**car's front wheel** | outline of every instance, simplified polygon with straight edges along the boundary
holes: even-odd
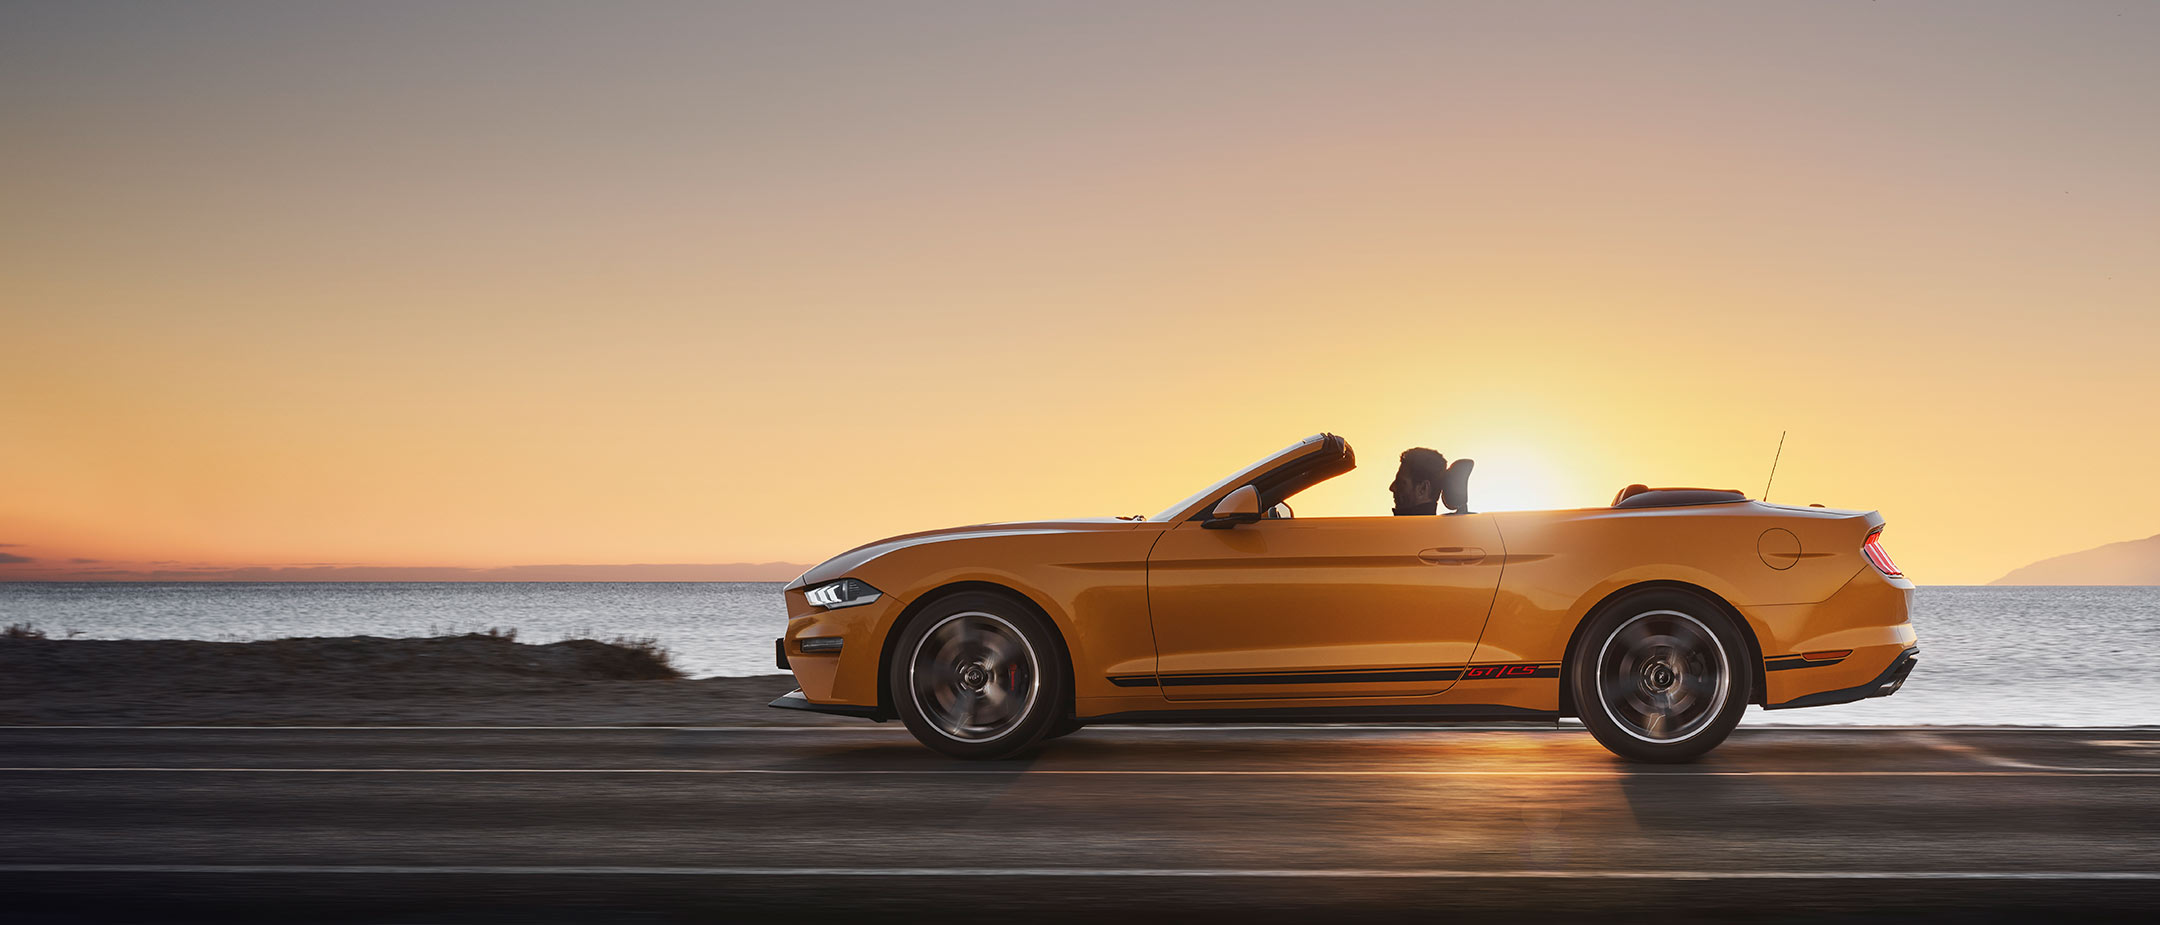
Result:
[[[1064,712],[1065,663],[1054,641],[1053,630],[1033,609],[1001,594],[963,591],[929,603],[908,622],[894,648],[889,673],[891,703],[909,730],[925,745],[956,758],[989,759],[1007,757],[1040,741]]]
[[[1685,591],[1655,590],[1632,594],[1603,609],[1585,630],[1571,655],[1569,681],[1577,714],[1600,743],[1622,758],[1648,762],[1692,761],[1721,743],[1738,723],[1751,697],[1752,670],[1746,660],[1749,649],[1733,620],[1715,605]]]

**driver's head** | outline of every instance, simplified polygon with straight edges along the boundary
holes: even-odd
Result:
[[[1441,482],[1446,470],[1446,461],[1442,454],[1428,448],[1419,447],[1406,450],[1401,454],[1399,469],[1390,487],[1397,508],[1408,508],[1416,505],[1429,504],[1437,500]]]

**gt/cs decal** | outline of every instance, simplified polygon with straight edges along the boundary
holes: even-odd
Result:
[[[1463,680],[1514,679],[1527,678],[1554,678],[1559,676],[1560,665],[1554,663],[1521,663],[1517,664],[1496,664],[1472,665],[1466,668],[1462,676]]]

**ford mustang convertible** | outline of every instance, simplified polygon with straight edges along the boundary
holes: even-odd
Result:
[[[1149,518],[987,524],[892,537],[836,555],[785,586],[788,627],[775,656],[801,686],[772,705],[903,723],[922,742],[953,757],[1001,758],[1095,722],[1524,721],[1576,716],[1605,747],[1629,760],[1689,761],[1721,743],[1750,703],[1776,709],[1844,703],[1894,693],[1916,665],[1916,636],[1907,616],[1913,588],[1878,543],[1885,522],[1878,513],[1770,504],[1730,491],[1627,487],[1610,507],[1559,511],[1297,518],[1286,502],[1300,491],[1354,468],[1354,454],[1342,438],[1322,433],[1283,449]]]

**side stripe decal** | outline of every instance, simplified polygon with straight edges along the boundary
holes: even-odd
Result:
[[[1164,686],[1210,686],[1298,684],[1379,683],[1390,682],[1557,678],[1560,672],[1560,663],[1487,663],[1460,667],[1361,669],[1283,672],[1112,676],[1107,679],[1118,687],[1134,687],[1160,684]]]

